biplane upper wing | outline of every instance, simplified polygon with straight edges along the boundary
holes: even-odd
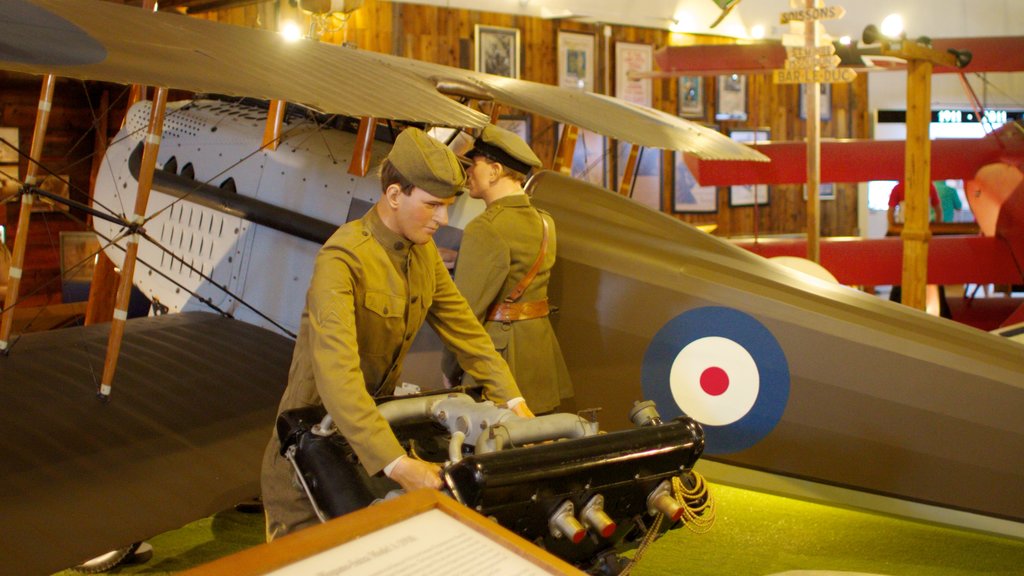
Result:
[[[767,162],[767,157],[754,149],[739,150],[733,141],[719,132],[652,108],[635,105],[627,101],[589,92],[563,89],[555,86],[459,69],[380,54],[373,54],[385,67],[403,67],[411,74],[419,75],[439,83],[460,83],[499,103],[536,113],[560,122],[577,126],[596,133],[648,147],[685,151],[689,154],[704,160],[725,160]]]
[[[681,150],[706,159],[768,161],[761,154],[697,124],[611,98],[344,47],[307,41],[288,44],[278,33],[220,24],[169,13],[147,13],[139,9],[110,3],[57,0],[11,0],[0,3],[0,67],[14,71],[132,84],[142,84],[229,95],[284,100],[324,112],[359,117],[375,117],[456,127],[482,127],[489,119],[439,92],[438,82],[454,80],[483,87],[495,100],[589,130],[645,146]]]

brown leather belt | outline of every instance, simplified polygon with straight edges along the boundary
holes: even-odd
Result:
[[[512,303],[504,302],[498,303],[491,307],[487,316],[487,321],[513,322],[538,318],[549,316],[549,310],[548,299],[543,300],[519,303]]]

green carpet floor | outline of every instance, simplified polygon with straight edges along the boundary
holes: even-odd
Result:
[[[652,544],[632,571],[633,576],[756,576],[796,570],[825,570],[901,576],[958,576],[977,575],[1024,576],[1024,541],[954,529],[824,505],[720,485],[710,485],[716,501],[716,523],[708,533],[698,534],[683,528],[672,532]],[[262,514],[244,514],[230,510],[147,540],[154,548],[154,555],[146,564],[122,566],[110,574],[172,574],[263,542]],[[77,573],[66,571],[59,576],[69,576]]]

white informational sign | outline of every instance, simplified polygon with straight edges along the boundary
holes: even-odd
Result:
[[[550,574],[543,569],[442,511],[435,509],[408,518],[402,521],[302,560],[270,573],[269,576],[356,576],[413,574],[417,576],[437,575],[442,576],[487,574],[493,576],[525,576]]]

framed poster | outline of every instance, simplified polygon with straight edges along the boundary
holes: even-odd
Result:
[[[607,140],[603,135],[578,128],[571,169],[571,176],[597,186],[610,188],[607,184],[607,164],[605,160],[607,156]],[[558,124],[556,131],[557,135],[560,142],[564,124]]]
[[[699,186],[686,164],[682,153],[675,151],[673,155],[674,162],[673,203],[673,212],[680,213],[717,213],[717,186]]]
[[[19,160],[17,149],[20,145],[19,140],[19,129],[16,127],[0,127],[0,164],[14,164],[16,173]]]
[[[754,185],[735,185],[730,187],[730,193],[729,202],[730,206],[766,205],[770,203],[770,187],[764,184]],[[767,127],[759,129],[742,129],[732,130],[729,135],[733,139],[737,141],[751,143],[770,141],[770,131]]]
[[[819,186],[819,201],[835,200],[836,196],[835,183],[821,183]],[[807,188],[806,183],[803,187],[803,200],[806,202],[808,198]]]
[[[575,89],[592,92],[594,88],[594,82],[596,62],[594,58],[595,52],[595,36],[592,34],[563,31],[559,30],[557,44],[558,56],[558,85],[564,88]]]
[[[518,135],[527,145],[531,145],[531,134],[532,116],[528,114],[508,114],[506,115],[500,115],[496,124],[500,127],[504,128]]]
[[[629,76],[630,72],[648,72],[652,70],[653,56],[653,49],[651,45],[622,42],[617,42],[615,46],[615,69],[616,73],[615,90],[615,96],[635,104],[651,107],[653,100],[652,80],[650,78],[634,79]]]
[[[747,76],[736,74],[718,76],[716,84],[717,90],[717,104],[715,120],[732,120],[745,121],[747,117]]]
[[[474,26],[475,42],[475,71],[513,78],[520,78],[520,30],[513,28],[478,25]]]
[[[820,121],[828,121],[831,119],[832,85],[827,83],[820,83]],[[799,114],[800,119],[807,120],[807,103],[805,95],[808,85],[800,85]]]
[[[630,196],[633,200],[659,211],[661,210],[662,196],[662,150],[655,148],[646,148],[640,147],[638,166],[632,186]],[[619,141],[617,149],[616,180],[613,184],[613,189],[618,191],[623,179],[627,162],[631,151],[632,144]]]
[[[677,94],[678,102],[678,115],[689,118],[705,118],[704,90],[704,78],[700,76],[681,76],[678,80],[678,90]]]

